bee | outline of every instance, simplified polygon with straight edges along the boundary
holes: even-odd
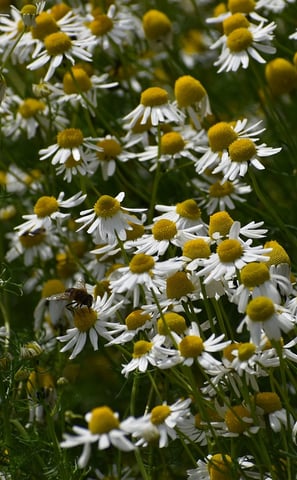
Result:
[[[53,295],[47,298],[47,300],[54,301],[68,300],[70,302],[66,306],[66,308],[73,306],[79,308],[86,306],[90,309],[92,305],[93,301],[93,296],[87,292],[85,284],[82,280],[76,282],[75,286],[67,289],[63,293]]]

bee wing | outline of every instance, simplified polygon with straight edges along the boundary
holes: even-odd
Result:
[[[83,279],[81,279],[83,278],[79,279],[75,282],[74,287],[76,289],[82,290],[86,290],[86,285]]]
[[[60,301],[63,300],[69,300],[69,293],[67,292],[63,292],[59,294],[55,294],[51,296],[46,298],[48,300]]]

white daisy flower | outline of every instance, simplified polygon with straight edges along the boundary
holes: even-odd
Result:
[[[57,247],[60,243],[59,237],[52,232],[51,229],[47,230],[43,228],[35,230],[30,230],[20,235],[17,233],[10,233],[6,236],[10,241],[11,247],[6,251],[5,259],[10,262],[23,255],[24,266],[31,266],[38,258],[41,262],[45,262],[54,256],[53,246]]]
[[[258,392],[255,396],[255,404],[262,409],[262,414],[268,417],[269,424],[272,430],[277,433],[281,431],[283,426],[286,430],[291,430],[294,423],[294,419],[292,415],[286,409],[282,407],[281,399],[276,392],[265,391],[267,392]]]
[[[97,143],[98,149],[92,165],[92,168],[95,172],[99,166],[101,169],[103,180],[107,181],[109,177],[113,176],[115,174],[117,162],[122,162],[124,163],[130,160],[135,158],[136,154],[128,151],[126,147],[123,139],[118,139],[114,136],[110,135],[106,135],[105,137],[99,138]]]
[[[70,217],[70,213],[64,213],[60,211],[60,208],[64,208],[69,209],[81,204],[85,200],[86,196],[79,192],[74,195],[67,200],[63,200],[65,193],[61,192],[56,199],[54,196],[43,196],[38,199],[34,206],[34,214],[24,215],[22,216],[26,221],[22,224],[14,228],[18,231],[19,235],[23,235],[27,232],[39,230],[43,229],[47,230],[51,228],[52,223],[57,221],[58,223]]]
[[[134,449],[134,446],[127,437],[127,432],[124,425],[132,423],[129,418],[120,423],[119,419],[119,415],[107,406],[102,406],[93,409],[85,415],[85,419],[88,424],[88,429],[80,426],[74,426],[73,431],[76,435],[63,434],[64,440],[59,444],[63,448],[71,448],[80,445],[84,445],[82,453],[78,460],[78,464],[79,468],[84,468],[87,466],[91,453],[91,444],[96,442],[98,450],[104,450],[112,446],[122,451],[130,451]]]
[[[114,334],[117,334],[116,338],[114,338],[105,345],[107,346],[117,344],[121,344],[129,342],[135,338],[139,332],[147,330],[151,330],[154,324],[154,321],[151,314],[141,309],[134,310],[125,317],[125,325],[121,325],[117,331],[114,330],[111,334],[114,336]]]
[[[199,233],[206,233],[207,229],[206,225],[203,221],[201,217],[201,211],[197,203],[194,199],[187,199],[181,202],[180,202],[173,206],[167,205],[156,204],[155,209],[160,212],[164,212],[157,216],[152,220],[156,221],[166,219],[176,223],[177,227],[180,228],[185,229],[199,225],[203,225],[204,228]]]
[[[240,457],[236,459],[227,454],[215,453],[217,454],[209,455],[203,460],[199,459],[197,462],[197,467],[194,469],[187,470],[188,480],[214,480],[217,478],[225,478],[225,479],[234,477],[238,480],[258,479],[263,478],[256,470],[257,463],[251,456]],[[265,480],[269,480],[271,478],[265,476]]]
[[[80,212],[81,217],[75,220],[78,223],[83,225],[76,231],[80,231],[88,226],[86,233],[93,234],[95,242],[99,244],[106,243],[112,243],[118,240],[126,240],[128,230],[132,230],[132,227],[129,222],[136,224],[142,224],[142,221],[129,212],[142,212],[146,209],[125,208],[121,204],[125,196],[125,192],[121,192],[114,198],[108,195],[102,195],[96,202],[92,209],[85,210]]]

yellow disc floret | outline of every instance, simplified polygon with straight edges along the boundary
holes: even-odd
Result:
[[[157,329],[159,334],[162,335],[166,335],[172,331],[178,334],[182,334],[186,329],[187,327],[185,319],[183,316],[175,312],[166,312],[162,317],[157,320]]]
[[[232,31],[238,28],[246,28],[249,26],[249,22],[246,17],[246,16],[241,13],[236,13],[226,18],[223,22],[223,28],[224,34],[228,36]]]
[[[112,30],[113,26],[113,22],[111,18],[104,14],[100,14],[102,15],[97,15],[94,20],[90,22],[88,26],[92,33],[94,35],[99,37],[105,35],[110,31]]]
[[[158,40],[168,35],[171,31],[172,27],[171,22],[167,15],[160,11],[155,9],[151,9],[145,13],[142,20],[142,24],[144,32],[146,36],[149,40]]]
[[[232,468],[232,458],[228,455],[217,453],[212,456],[208,464],[209,480],[232,480],[237,480],[238,476],[234,476],[234,472]]]
[[[171,411],[169,406],[165,405],[161,405],[154,407],[151,412],[151,423],[155,425],[157,425],[162,424],[169,415],[170,415]]]
[[[226,425],[229,431],[233,433],[240,434],[244,433],[251,424],[250,422],[244,420],[244,418],[251,419],[251,415],[248,409],[242,405],[235,405],[226,411],[225,418]]]
[[[71,72],[66,72],[63,78],[63,89],[66,94],[73,94],[82,92],[86,92],[91,89],[92,83],[85,69],[78,67],[71,69]]]
[[[166,283],[166,292],[167,298],[175,299],[179,299],[193,292],[194,290],[194,285],[188,277],[186,272],[180,271],[182,272],[177,272],[167,278]]]
[[[156,221],[152,227],[152,233],[155,239],[155,240],[159,241],[166,240],[170,240],[175,237],[177,233],[177,229],[176,224],[172,221],[168,219],[161,219],[157,221]]]
[[[284,263],[290,265],[291,262],[289,256],[285,250],[277,241],[273,240],[272,240],[270,241],[269,241],[264,244],[264,248],[271,248],[272,250],[267,254],[265,255],[269,256],[269,261],[265,264],[269,267],[272,265],[278,265]]]
[[[220,235],[225,236],[229,233],[231,227],[234,222],[230,215],[225,211],[220,211],[222,212],[217,212],[214,214],[210,216],[209,223],[209,234],[211,237],[214,233],[218,232]]]
[[[23,118],[27,119],[31,117],[33,117],[37,114],[42,112],[45,109],[46,105],[42,101],[32,98],[26,98],[21,104],[18,109],[18,111],[21,115]]]
[[[88,428],[92,434],[96,435],[97,434],[102,434],[110,432],[110,431],[119,427],[119,421],[112,410],[106,406],[94,408],[91,412],[91,416],[88,423]]]
[[[266,64],[265,71],[265,76],[268,84],[271,91],[274,95],[280,95],[284,94],[289,93],[294,90],[297,86],[297,72],[295,66],[291,62],[286,59],[282,58],[276,58]]]
[[[211,185],[209,189],[209,193],[210,197],[216,198],[220,198],[231,195],[234,191],[234,187],[232,183],[233,182],[226,181],[222,183],[218,181]]]
[[[59,206],[58,202],[56,198],[52,196],[41,196],[37,201],[34,207],[34,212],[38,217],[43,218],[50,215],[58,210]]]
[[[57,138],[57,142],[60,148],[65,148],[67,149],[76,148],[83,144],[83,134],[81,130],[76,128],[68,128],[58,133]]]
[[[169,132],[164,134],[161,138],[161,154],[168,155],[173,155],[178,153],[183,150],[185,146],[185,142],[182,137],[180,133],[176,132]]]
[[[208,136],[210,147],[213,152],[220,152],[223,150],[228,148],[231,143],[237,139],[237,135],[236,133],[229,123],[225,122],[219,122],[209,128],[208,132]]]
[[[186,358],[195,358],[201,355],[204,349],[204,346],[203,341],[200,337],[193,335],[188,335],[183,338],[179,344],[179,350],[181,355]]]
[[[90,308],[86,307],[81,307],[83,308],[79,308],[75,309],[73,321],[74,321],[74,325],[80,332],[84,332],[88,331],[91,327],[93,327],[97,320],[98,316],[96,311]]]
[[[228,8],[233,14],[239,12],[248,14],[254,11],[256,4],[255,0],[228,0]]]
[[[280,398],[278,394],[274,392],[260,392],[255,395],[255,403],[263,409],[265,414],[269,414],[282,409],[281,399]]]
[[[152,256],[141,253],[137,254],[135,254],[132,258],[129,264],[130,271],[135,274],[138,274],[151,271],[155,264],[154,258]]]
[[[108,195],[102,195],[97,201],[94,206],[94,210],[97,216],[99,217],[108,218],[112,217],[118,213],[120,209],[120,202],[116,199]]]
[[[253,37],[251,32],[246,28],[241,27],[234,30],[228,35],[226,42],[227,47],[229,48],[231,52],[236,52],[234,53],[240,52],[247,49],[251,45],[253,41]]]
[[[176,213],[182,217],[186,218],[190,220],[199,220],[201,217],[201,211],[194,199],[188,199],[184,201],[176,204]]]
[[[250,289],[262,284],[270,279],[269,270],[267,266],[264,262],[251,262],[242,268],[240,272],[240,279],[244,286]]]
[[[151,107],[163,105],[167,103],[168,103],[168,94],[166,90],[159,87],[152,87],[148,88],[142,92],[140,102],[142,105]]]
[[[257,152],[255,143],[251,140],[247,138],[241,138],[243,139],[238,139],[231,143],[228,148],[229,153],[230,157],[233,162],[246,162],[250,160],[255,156]]]
[[[125,323],[126,325],[128,330],[135,330],[143,326],[146,322],[150,320],[150,315],[144,311],[140,309],[137,309],[129,314],[125,319]]]
[[[202,258],[209,258],[211,252],[209,244],[203,239],[196,238],[198,239],[192,239],[185,242],[183,246],[183,256],[187,257],[191,259]]]
[[[241,257],[243,250],[242,246],[239,240],[235,239],[227,239],[223,241],[218,245],[217,249],[217,253],[221,262],[226,263],[233,262],[237,259]]]
[[[45,47],[47,51],[50,56],[54,56],[63,54],[71,49],[72,45],[72,42],[69,36],[63,32],[57,32],[49,35],[45,37],[44,41]]]
[[[152,342],[149,342],[144,340],[140,340],[136,342],[135,343],[133,349],[133,358],[138,358],[148,353],[151,349],[153,345]]]
[[[275,312],[275,307],[273,301],[268,297],[260,296],[253,299],[249,302],[247,306],[246,313],[251,320],[255,322],[264,322],[272,317]]]
[[[206,93],[207,93],[205,89],[202,85],[200,81],[189,75],[184,76],[180,77],[176,80],[175,84],[174,89],[175,96],[178,104],[181,108],[190,106],[196,103],[201,101],[203,97],[205,97]]]
[[[35,19],[35,26],[32,27],[31,30],[32,37],[39,40],[44,41],[45,37],[51,34],[55,33],[59,31],[59,27],[53,15],[47,12],[41,12]]]
[[[111,139],[107,138],[97,142],[97,146],[101,148],[103,150],[101,151],[97,151],[96,154],[99,160],[102,161],[107,161],[107,162],[115,158],[122,153],[122,148],[120,144],[117,140],[110,138]]]

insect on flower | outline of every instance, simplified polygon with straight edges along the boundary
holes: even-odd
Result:
[[[82,279],[77,281],[74,287],[67,288],[64,292],[47,297],[47,300],[54,301],[69,300],[69,303],[65,306],[70,309],[73,307],[73,306],[79,308],[86,306],[90,309],[92,305],[93,301],[93,296],[87,292],[86,285],[85,287],[85,283]]]

